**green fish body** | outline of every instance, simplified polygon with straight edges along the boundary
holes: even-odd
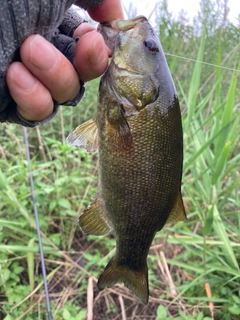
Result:
[[[113,57],[107,70],[101,80],[99,90],[99,101],[96,119],[81,125],[68,137],[68,143],[84,147],[90,151],[99,147],[99,193],[92,203],[82,214],[79,219],[80,227],[88,234],[102,235],[112,230],[116,239],[116,255],[111,259],[98,281],[99,290],[112,286],[116,283],[122,282],[140,298],[143,303],[147,304],[149,295],[148,280],[147,255],[155,234],[168,222],[177,222],[186,218],[181,192],[182,165],[183,159],[183,144],[180,108],[174,84],[159,40],[153,29],[145,17],[141,16],[130,20],[120,20],[100,25],[99,30],[103,35],[108,45],[113,48]]]

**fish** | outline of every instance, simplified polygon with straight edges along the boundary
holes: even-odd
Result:
[[[67,144],[86,148],[90,152],[98,149],[99,191],[93,201],[83,212],[79,218],[79,225],[85,234],[98,235],[103,235],[112,230],[116,240],[116,251],[114,256],[109,262],[100,276],[97,285],[100,291],[117,283],[122,283],[134,293],[144,304],[148,304],[149,296],[148,271],[147,258],[150,247],[156,233],[162,229],[167,223],[182,221],[187,218],[181,193],[183,156],[183,137],[180,106],[174,83],[159,39],[153,28],[144,16],[139,16],[128,20],[118,20],[99,24],[98,30],[103,36],[107,45],[113,50],[112,58],[107,69],[101,79],[99,87],[98,104],[96,117],[77,127],[67,138]]]

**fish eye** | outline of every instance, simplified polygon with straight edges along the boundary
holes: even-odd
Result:
[[[147,39],[149,40],[145,40],[143,43],[144,45],[149,51],[154,52],[159,52],[158,46],[155,40],[151,39]]]

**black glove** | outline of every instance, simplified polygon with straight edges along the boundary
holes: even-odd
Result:
[[[3,0],[0,18],[0,122],[6,121],[20,124],[24,126],[33,127],[46,122],[53,118],[57,112],[58,105],[54,100],[54,109],[52,114],[46,119],[42,121],[30,121],[21,117],[17,110],[15,101],[12,98],[7,87],[5,77],[7,69],[10,63],[14,61],[20,61],[19,49],[24,40],[31,34],[39,34],[43,36],[52,43],[72,62],[75,53],[76,41],[72,36],[76,28],[84,21],[74,9],[70,8],[71,4],[75,2],[85,9],[90,8],[100,3],[103,0],[81,0],[77,1],[71,0],[41,0],[41,8],[39,11],[39,0],[28,0],[28,6],[25,1],[19,0]],[[80,90],[76,98],[72,101],[65,102],[64,105],[77,105],[81,99],[84,93],[84,84],[81,82]]]

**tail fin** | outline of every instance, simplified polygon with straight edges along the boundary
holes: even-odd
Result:
[[[104,271],[100,276],[97,285],[99,290],[103,290],[106,287],[111,287],[117,283],[123,282],[125,286],[131,290],[135,294],[137,295],[144,304],[148,303],[149,292],[148,283],[148,269],[146,263],[142,268],[137,271],[131,270],[128,266],[119,264],[114,257],[110,261],[106,267]]]

